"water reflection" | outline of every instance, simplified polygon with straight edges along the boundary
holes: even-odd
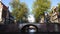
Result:
[[[19,33],[22,34],[39,34],[36,32],[26,32],[24,33]]]
[[[29,29],[29,32],[35,32],[37,31],[33,29]]]

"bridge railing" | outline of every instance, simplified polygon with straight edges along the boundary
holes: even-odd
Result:
[[[60,23],[39,23],[42,24],[41,26],[43,27],[40,28],[44,31],[45,30],[49,32],[60,32]],[[44,25],[45,24],[45,25]],[[46,27],[45,26],[46,26]],[[45,27],[45,28],[44,27]]]
[[[44,23],[37,23],[42,25],[39,26],[40,28],[39,31],[44,32],[48,31],[51,32],[60,32],[60,24],[58,23],[48,23],[50,24]],[[12,30],[15,31],[17,30],[18,32],[18,28],[19,28],[17,24],[3,24],[5,25],[0,25],[0,30],[2,31],[6,31],[6,30],[9,31],[11,30],[12,32]],[[40,26],[41,26],[42,27],[40,27]],[[9,30],[7,30],[7,29],[8,29]],[[15,30],[13,30],[13,29],[14,29]]]
[[[38,27],[39,31],[44,32],[48,32],[46,31],[51,32],[60,32],[60,23],[32,23],[37,25],[36,26],[38,25],[36,24],[40,24]],[[19,24],[22,26],[19,28],[24,27],[21,25],[27,24],[25,25],[29,25],[26,23],[22,23],[24,24]]]

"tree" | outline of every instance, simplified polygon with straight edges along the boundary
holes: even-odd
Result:
[[[43,16],[45,11],[47,11],[50,7],[50,3],[51,5],[50,0],[35,0],[33,4],[33,13],[35,16],[36,22],[40,22],[39,21],[38,19],[41,17],[39,16]]]
[[[60,3],[58,3],[58,8],[60,13]]]
[[[19,21],[21,20],[22,22],[23,18],[24,16],[26,18],[28,13],[28,9],[27,5],[23,2],[21,2],[18,0],[12,0],[10,3],[12,10],[12,15],[17,19],[15,20]]]

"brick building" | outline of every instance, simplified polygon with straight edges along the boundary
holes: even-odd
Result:
[[[9,10],[9,7],[5,6],[0,0],[0,23],[3,24],[8,22],[9,24],[12,20],[13,21],[14,18],[11,14]]]
[[[53,7],[52,10],[50,17],[51,15],[50,19],[51,17],[50,21],[53,23],[59,23],[58,18],[58,7]]]

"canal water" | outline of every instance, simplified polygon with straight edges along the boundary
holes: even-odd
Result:
[[[40,34],[36,32],[27,32],[25,33],[19,33],[22,34]]]

